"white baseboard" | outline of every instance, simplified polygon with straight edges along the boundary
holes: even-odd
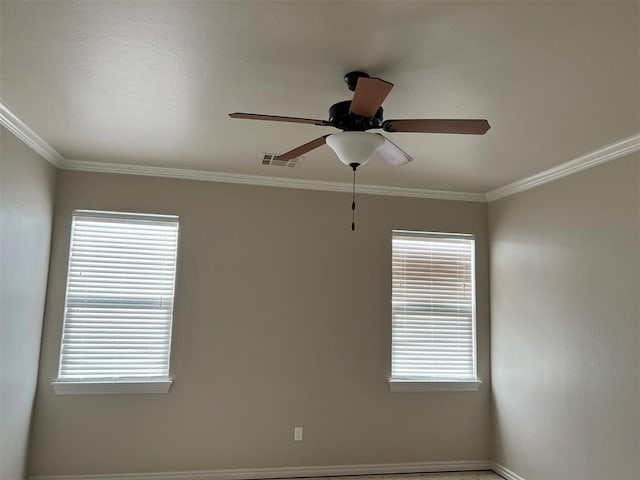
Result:
[[[377,474],[412,473],[422,473],[456,471],[492,470],[494,464],[490,461],[451,461],[447,462],[427,462],[328,466],[290,467],[193,471],[122,474],[57,475],[35,476],[30,477],[30,480],[177,480],[181,479],[194,480],[247,480],[316,477]]]
[[[505,480],[525,480],[524,478],[518,475],[512,471],[500,464],[495,462],[493,462],[492,466],[492,470],[496,473],[505,478]]]

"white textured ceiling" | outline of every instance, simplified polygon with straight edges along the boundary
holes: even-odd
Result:
[[[0,1],[1,28],[0,98],[26,123],[66,158],[314,180],[349,182],[352,175],[327,146],[308,154],[299,169],[260,166],[258,160],[260,152],[283,152],[333,130],[326,127],[228,119],[227,113],[239,111],[326,119],[329,105],[351,97],[341,77],[350,70],[362,69],[396,84],[385,103],[385,118],[487,118],[492,127],[486,136],[389,134],[389,138],[415,157],[414,163],[396,169],[375,161],[360,170],[359,182],[375,185],[484,192],[572,159],[591,150],[640,131],[640,3],[636,1],[499,1],[231,1],[227,2],[95,1]]]

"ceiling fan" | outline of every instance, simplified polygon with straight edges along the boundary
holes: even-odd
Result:
[[[383,120],[383,109],[381,105],[393,87],[393,84],[379,78],[372,78],[366,72],[354,71],[345,75],[344,79],[349,89],[354,92],[353,99],[339,102],[329,108],[329,121],[325,120],[247,113],[229,113],[230,118],[273,121],[335,127],[343,131],[343,133],[324,135],[276,157],[279,160],[289,160],[298,157],[327,143],[336,153],[340,160],[347,165],[356,168],[370,160],[376,150],[387,163],[393,166],[403,165],[414,159],[387,138],[377,133],[364,133],[369,130],[380,129],[389,132],[464,134],[483,135],[491,127],[486,119],[411,119]]]
[[[358,167],[368,162],[376,152],[389,164],[393,166],[404,165],[414,159],[382,134],[366,132],[373,129],[381,129],[387,132],[466,134],[481,135],[486,133],[490,127],[486,119],[409,119],[383,120],[383,109],[381,105],[393,87],[393,84],[382,79],[370,77],[366,72],[354,71],[345,75],[344,79],[349,89],[354,92],[352,100],[338,102],[330,107],[328,120],[246,113],[232,113],[228,115],[232,118],[297,123],[336,128],[343,132],[324,135],[276,157],[276,159],[287,161],[295,158],[326,144],[332,148],[342,163],[351,167],[353,171],[353,193],[352,210],[355,211],[355,172]],[[356,225],[352,220],[352,231]]]

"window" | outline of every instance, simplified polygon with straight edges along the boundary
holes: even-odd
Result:
[[[58,379],[54,384],[56,393],[82,393],[167,392],[170,386],[169,366],[178,229],[178,218],[174,216],[130,214],[90,211],[75,211],[73,215],[63,328]]]
[[[475,342],[475,243],[472,235],[393,231],[392,236],[392,373],[390,383],[393,391],[447,390],[476,390],[481,382],[477,381]]]

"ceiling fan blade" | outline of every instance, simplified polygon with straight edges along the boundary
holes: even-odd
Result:
[[[378,149],[376,153],[387,163],[392,166],[399,166],[404,165],[412,161],[413,159],[410,155],[405,152],[399,147],[384,136],[380,135],[385,139],[385,143]]]
[[[296,117],[277,116],[269,115],[246,113],[231,113],[228,117],[239,119],[261,120],[294,123],[310,124],[314,125],[325,126],[330,126],[330,123],[324,120],[302,118]]]
[[[276,157],[277,160],[283,160],[287,161],[300,156],[325,144],[326,142],[326,138],[330,135],[325,135],[293,149],[283,154]]]
[[[369,118],[374,116],[393,87],[393,84],[378,78],[360,77],[357,82],[356,87],[350,108],[350,113],[364,117]]]
[[[383,122],[382,127],[386,132],[407,132],[430,133],[465,134],[471,134],[480,135],[484,134],[489,130],[490,126],[487,120],[483,119],[470,119],[460,120],[438,119],[405,119],[401,120],[387,120]]]

